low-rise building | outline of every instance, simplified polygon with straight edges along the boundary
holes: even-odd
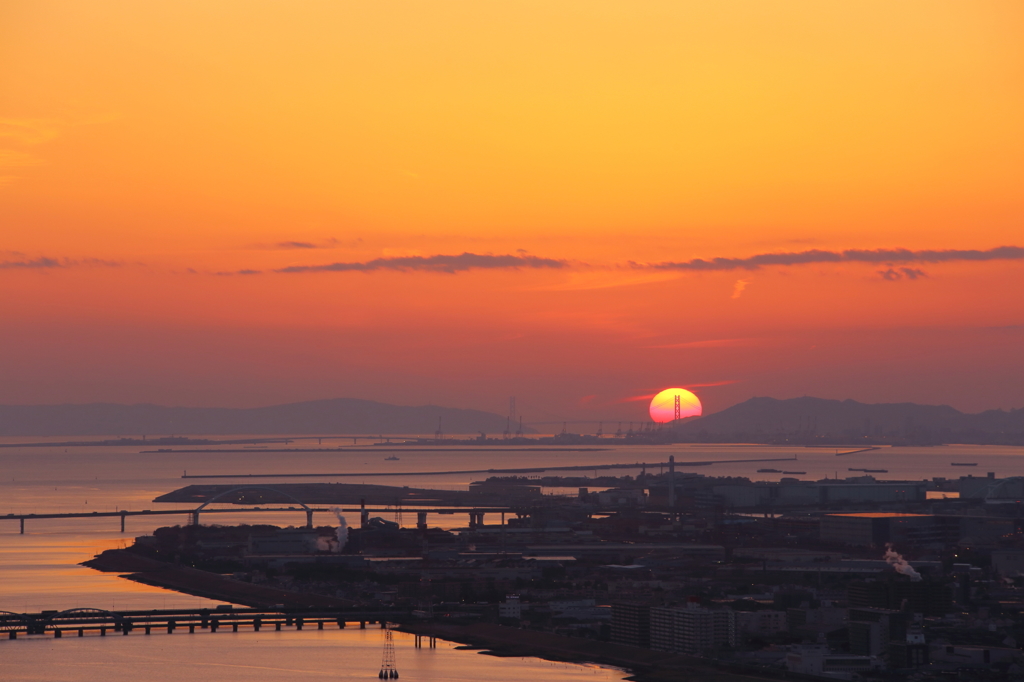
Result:
[[[832,652],[826,645],[820,644],[793,646],[786,657],[787,669],[793,673],[836,679],[853,679],[855,675],[881,668],[881,661],[871,656],[858,655]]]
[[[787,630],[787,615],[785,611],[769,610],[761,610],[757,611],[736,612],[737,626],[740,632],[750,635],[773,635]]]

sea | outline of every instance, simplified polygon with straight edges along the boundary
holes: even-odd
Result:
[[[333,450],[352,439],[297,441],[287,446],[324,451],[272,452],[273,448],[203,447],[177,447],[170,453],[137,446],[29,446],[24,438],[0,441],[0,611],[19,613],[78,608],[125,610],[213,607],[217,602],[139,584],[78,565],[102,551],[123,546],[161,526],[188,522],[185,516],[127,517],[125,533],[120,533],[120,517],[27,520],[24,535],[16,519],[5,519],[7,514],[129,511],[182,508],[191,506],[152,502],[160,495],[192,483],[272,485],[276,482],[346,482],[463,490],[500,470],[529,470],[517,475],[633,475],[663,471],[670,455],[679,471],[712,476],[740,476],[758,480],[843,478],[865,474],[849,469],[874,469],[878,480],[921,480],[939,477],[1024,475],[1024,447],[957,445],[929,447],[887,447],[859,452],[854,448],[777,447],[745,444],[642,446],[613,443],[554,450],[513,446],[467,447],[443,445],[426,448],[363,442]],[[206,677],[247,682],[309,679],[368,680],[377,676],[383,643],[381,630],[344,630],[175,634],[144,637],[0,638],[0,681],[167,682]],[[511,682],[524,679],[567,680],[623,680],[628,673],[612,668],[521,658],[496,658],[442,641],[436,649],[413,647],[411,635],[394,634],[401,679]],[[270,523],[283,526],[305,524],[303,511],[251,514],[217,513],[203,518],[203,523]],[[371,514],[413,525],[416,515],[382,508]],[[430,524],[448,527],[466,524],[465,518],[433,516]],[[315,525],[337,525],[332,515],[314,518]],[[575,490],[545,489],[545,494],[575,494]],[[598,469],[611,463],[632,465],[622,469]],[[182,478],[216,475],[228,478]],[[571,472],[557,467],[580,467]],[[330,474],[307,477],[293,474]]]

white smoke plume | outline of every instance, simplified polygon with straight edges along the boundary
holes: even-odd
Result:
[[[349,528],[345,517],[341,515],[341,509],[337,507],[331,507],[330,509],[338,519],[339,525],[336,531],[337,537],[337,547],[336,552],[339,553],[343,551],[347,543],[348,538]]]
[[[917,582],[922,580],[922,576],[898,553],[893,550],[891,543],[886,543],[886,551],[883,557],[886,562],[894,567],[897,572],[909,577],[912,582]]]

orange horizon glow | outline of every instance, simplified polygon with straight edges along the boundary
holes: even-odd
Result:
[[[646,397],[655,385],[698,388],[708,414],[753,396],[829,398],[952,405],[966,411],[1022,406],[1024,321],[1024,126],[1024,4],[1008,1],[961,4],[868,1],[849,6],[803,0],[760,5],[744,2],[553,0],[498,4],[454,0],[440,4],[312,0],[298,6],[254,1],[151,3],[11,0],[0,11],[0,403],[120,402],[243,407],[338,396],[505,411],[511,394],[528,421],[646,419]]]

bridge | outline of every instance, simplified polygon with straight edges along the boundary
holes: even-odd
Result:
[[[418,618],[411,609],[356,609],[321,611],[285,611],[220,606],[213,609],[181,610],[109,611],[103,609],[79,608],[62,611],[44,611],[37,613],[17,613],[0,611],[0,633],[7,632],[7,639],[16,639],[21,635],[45,635],[50,632],[54,638],[62,638],[66,633],[84,637],[87,633],[105,636],[109,633],[127,635],[137,630],[149,635],[155,630],[164,630],[168,634],[187,628],[190,634],[198,629],[213,632],[230,628],[233,633],[242,628],[258,632],[265,627],[280,631],[285,627],[300,630],[306,627],[322,630],[329,624],[341,629],[349,623],[357,623],[361,629],[370,624],[378,624],[383,628],[386,622],[406,622]]]
[[[360,514],[361,525],[364,525],[370,513],[384,514],[404,510],[396,507],[384,508],[350,507],[316,508],[310,507],[255,507],[231,509],[205,508],[205,504],[198,509],[180,509],[98,512],[44,513],[10,514],[0,516],[0,520],[16,520],[20,522],[20,533],[25,534],[25,520],[103,518],[115,517],[120,518],[120,531],[125,533],[125,521],[128,517],[180,515],[188,516],[191,524],[198,525],[200,513],[204,514],[231,513],[274,513],[303,511],[306,515],[306,527],[313,527],[313,513],[325,513]],[[406,512],[415,511],[417,515],[417,526],[426,529],[427,514],[438,514],[445,515],[468,514],[470,528],[483,524],[484,514],[501,514],[503,524],[505,514],[514,511],[509,507],[417,507],[413,509],[405,508]]]

